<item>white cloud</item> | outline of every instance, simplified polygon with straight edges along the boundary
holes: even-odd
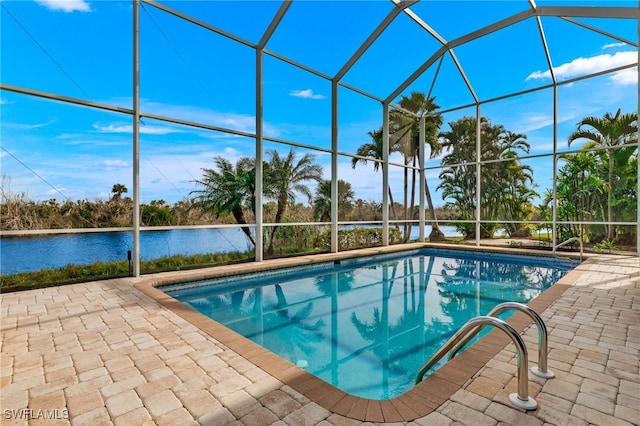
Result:
[[[125,168],[129,167],[129,164],[125,161],[117,159],[114,160],[104,160],[102,163],[103,167],[104,165],[104,170],[109,171]]]
[[[553,124],[553,116],[549,113],[534,111],[536,112],[523,113],[516,122],[515,127],[520,132],[527,132],[535,130],[549,126]]]
[[[621,43],[621,42],[619,43],[613,43],[607,44],[602,47],[603,51],[605,49],[621,47],[624,47],[629,46],[625,43]]]
[[[51,10],[58,11],[63,11],[68,13],[76,11],[85,12],[90,12],[91,8],[89,4],[84,0],[34,0],[39,4],[46,7]]]
[[[255,116],[246,114],[216,111],[210,109],[184,105],[167,104],[149,101],[141,99],[141,110],[162,116],[182,118],[194,122],[203,123],[221,127],[250,133],[255,131]],[[265,123],[265,133],[267,130],[269,124]]]
[[[616,73],[609,78],[610,81],[619,86],[625,86],[637,84],[638,80],[638,67],[622,70]]]
[[[638,55],[638,51],[625,51],[612,54],[604,54],[586,58],[580,57],[568,63],[563,64],[553,69],[554,73],[557,78],[564,79],[591,74],[630,64],[637,62]],[[622,85],[633,84],[637,82],[637,71],[635,77],[630,81],[632,77],[628,73],[629,70],[622,70],[611,76],[610,79],[614,84]],[[527,76],[526,81],[534,79],[550,79],[551,75],[550,71],[542,71],[538,70]],[[624,76],[620,77],[621,72]]]
[[[54,119],[52,119],[48,121],[43,123],[30,124],[14,123],[2,123],[7,127],[12,129],[23,130],[30,130],[45,127],[55,123],[58,120]]]
[[[133,125],[129,124],[116,124],[102,125],[94,124],[93,126],[98,132],[105,133],[133,133]],[[156,126],[140,124],[140,134],[163,135],[174,133],[180,133],[180,131],[171,127],[165,126]]]
[[[318,94],[314,94],[312,89],[306,89],[302,90],[294,90],[290,91],[289,96],[298,97],[306,99],[324,99],[325,97],[324,95]]]

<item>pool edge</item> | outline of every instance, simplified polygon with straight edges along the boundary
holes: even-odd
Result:
[[[135,283],[135,288],[274,377],[332,413],[356,420],[372,422],[409,422],[425,416],[433,412],[473,378],[484,366],[510,342],[509,338],[495,330],[490,332],[483,339],[482,349],[472,346],[437,370],[419,384],[398,397],[388,400],[375,400],[353,396],[339,389],[187,306],[155,287],[183,281],[209,278],[231,274],[236,274],[378,254],[426,248],[437,248],[546,256],[550,255],[535,250],[458,246],[454,247],[450,245],[413,243],[382,248],[366,249],[340,253],[309,256],[302,258],[279,259],[225,267],[218,267],[178,274],[164,274]],[[567,274],[544,292],[529,302],[528,306],[540,314],[571,286],[583,272],[581,266],[591,261],[588,256],[585,261]],[[520,334],[531,325],[530,319],[522,313],[516,313],[508,321]]]

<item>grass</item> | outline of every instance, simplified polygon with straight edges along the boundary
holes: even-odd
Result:
[[[0,276],[0,293],[33,289],[107,279],[120,278],[130,276],[129,265],[128,261],[118,261],[116,262],[97,262],[87,265],[69,265],[59,268],[46,269],[30,272],[24,272]],[[185,269],[192,269],[250,261],[254,259],[253,252],[234,252],[230,253],[201,254],[189,256],[178,255],[160,258],[147,261],[141,261],[140,269],[142,274]]]

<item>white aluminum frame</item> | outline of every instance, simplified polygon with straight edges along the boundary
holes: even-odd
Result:
[[[145,117],[177,124],[254,138],[256,142],[256,223],[247,225],[256,230],[256,261],[262,261],[263,243],[262,183],[263,141],[268,140],[330,153],[331,157],[332,200],[331,221],[331,252],[338,252],[338,198],[337,183],[339,177],[337,168],[339,155],[360,158],[352,153],[343,153],[338,150],[339,135],[338,131],[339,87],[343,87],[381,103],[383,112],[383,160],[366,159],[370,161],[379,161],[382,167],[382,210],[383,245],[389,244],[389,112],[394,100],[438,60],[442,61],[446,54],[450,55],[474,102],[441,113],[475,106],[477,119],[476,158],[477,186],[476,191],[476,245],[479,245],[481,219],[479,211],[481,188],[480,127],[481,105],[535,91],[553,88],[553,186],[553,246],[557,243],[555,230],[557,222],[556,187],[558,151],[557,146],[557,123],[558,119],[557,92],[559,86],[637,66],[640,59],[636,63],[560,82],[556,79],[542,23],[540,17],[554,16],[638,48],[638,44],[571,18],[577,17],[634,19],[638,21],[640,8],[624,7],[537,6],[533,0],[529,0],[530,8],[450,41],[442,37],[409,8],[419,0],[391,0],[392,7],[388,13],[333,77],[267,49],[268,42],[289,10],[293,0],[284,0],[257,45],[154,0],[132,0],[133,35],[132,88],[133,100],[131,109],[0,83],[1,90],[130,115],[133,121],[132,147],[134,224],[132,228],[117,228],[132,231],[134,243],[133,252],[134,276],[140,276],[140,225],[138,219],[140,212],[140,189],[139,174],[140,152],[140,118]],[[140,106],[140,16],[139,9],[145,4],[254,49],[256,53],[256,101],[255,134],[141,111]],[[551,84],[491,99],[480,100],[454,52],[457,47],[530,18],[535,18],[552,80]],[[263,60],[265,54],[313,74],[331,83],[331,149],[323,149],[292,141],[284,141],[264,134],[263,87]],[[408,16],[441,44],[440,48],[404,80],[401,84],[385,97],[380,97],[341,81],[362,56],[402,12]],[[425,209],[425,177],[426,167],[424,142],[420,145],[420,241],[424,241]],[[640,186],[638,192],[637,245],[636,254],[640,254]],[[63,230],[67,232],[108,232],[112,228],[96,230]],[[424,141],[424,117],[420,117],[420,140]],[[32,231],[13,231],[4,234],[30,234]],[[61,230],[44,230],[37,233],[57,233]]]

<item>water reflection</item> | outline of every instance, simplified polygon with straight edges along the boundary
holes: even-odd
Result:
[[[422,363],[471,317],[484,314],[502,301],[528,301],[566,273],[567,268],[556,269],[545,265],[533,267],[530,262],[499,262],[494,259],[466,258],[457,259],[431,255],[358,265],[354,268],[337,265],[312,273],[301,273],[258,279],[254,284],[248,282],[225,293],[220,290],[220,286],[168,292],[178,299],[325,380],[355,395],[376,399],[386,399],[402,393],[412,386],[415,373]]]

